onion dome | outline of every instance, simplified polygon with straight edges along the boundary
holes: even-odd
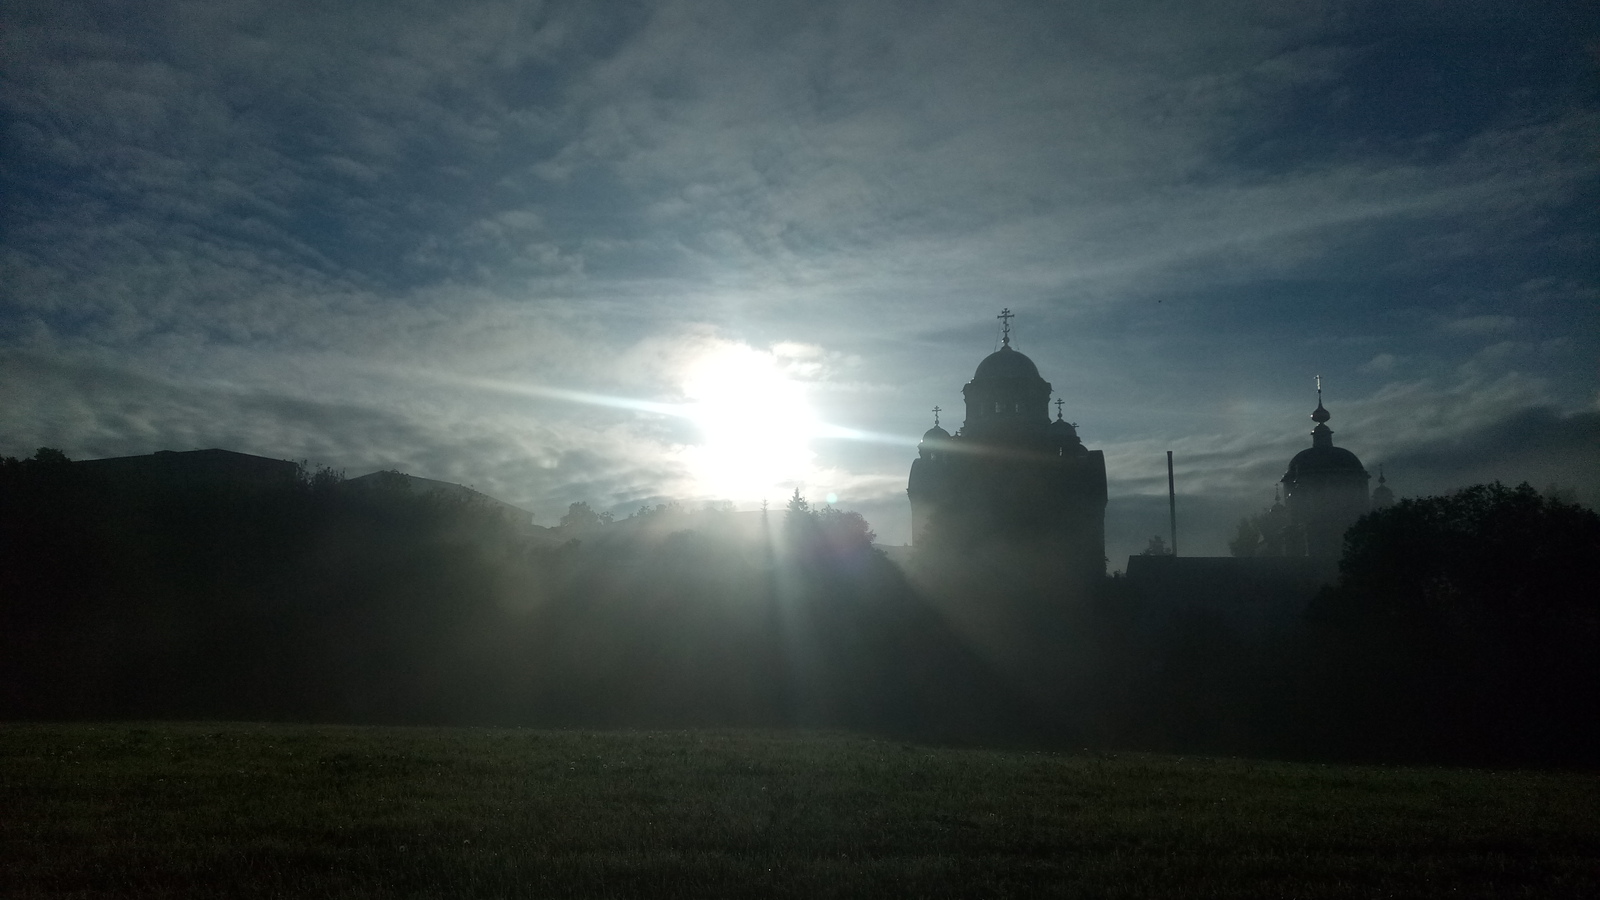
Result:
[[[1368,474],[1356,455],[1350,451],[1333,445],[1332,440],[1333,431],[1325,424],[1332,416],[1322,405],[1319,391],[1319,402],[1311,417],[1318,423],[1312,431],[1313,446],[1296,454],[1292,459],[1283,481],[1291,485],[1307,475],[1317,476],[1339,474],[1351,474],[1366,478]]]
[[[940,426],[936,425],[924,433],[922,437],[922,442],[936,442],[950,439],[951,435]]]

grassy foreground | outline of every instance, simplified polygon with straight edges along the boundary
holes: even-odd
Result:
[[[1170,757],[1070,755],[932,748],[840,735],[743,732],[600,733],[498,730],[163,724],[0,726],[0,892],[7,896],[822,896],[1349,897],[1600,896],[1600,780],[1586,775],[1343,767]]]

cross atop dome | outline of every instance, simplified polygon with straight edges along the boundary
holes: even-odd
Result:
[[[1062,407],[1064,404],[1064,400],[1058,397],[1054,402],[1057,408],[1057,420],[1062,421]]]
[[[1320,375],[1316,376],[1317,406],[1310,417],[1320,425],[1331,419],[1331,414],[1324,407],[1322,401],[1322,388]]]
[[[1007,308],[1002,308],[1002,312],[996,318],[1003,321],[1003,346],[1009,347],[1010,319],[1016,316]]]
[[[939,428],[940,424],[939,414],[942,412],[941,407],[937,406],[931,408],[935,419],[934,426]]]

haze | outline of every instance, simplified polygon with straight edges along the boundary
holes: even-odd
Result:
[[[975,364],[996,346],[999,308],[1016,310],[1013,338],[1052,384],[1087,445],[1106,451],[1112,567],[1166,526],[1164,450],[1174,450],[1185,550],[1221,556],[1237,518],[1268,505],[1286,460],[1306,442],[1319,373],[1338,440],[1406,497],[1488,480],[1558,485],[1591,506],[1600,500],[1600,321],[1596,272],[1600,107],[1591,3],[649,3],[9,2],[1,14],[0,455],[56,446],[75,459],[216,447],[362,473],[385,468],[474,486],[554,524],[572,501],[622,513],[665,500],[781,504],[794,490],[862,512],[886,544],[909,540],[906,474],[934,405],[954,411]]]

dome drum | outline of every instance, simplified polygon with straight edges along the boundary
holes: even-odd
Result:
[[[1036,436],[1049,422],[1048,407],[1053,387],[1039,375],[1037,367],[1029,357],[1010,348],[1009,342],[980,362],[972,380],[963,389],[967,415],[964,434],[984,441],[1023,442]]]

